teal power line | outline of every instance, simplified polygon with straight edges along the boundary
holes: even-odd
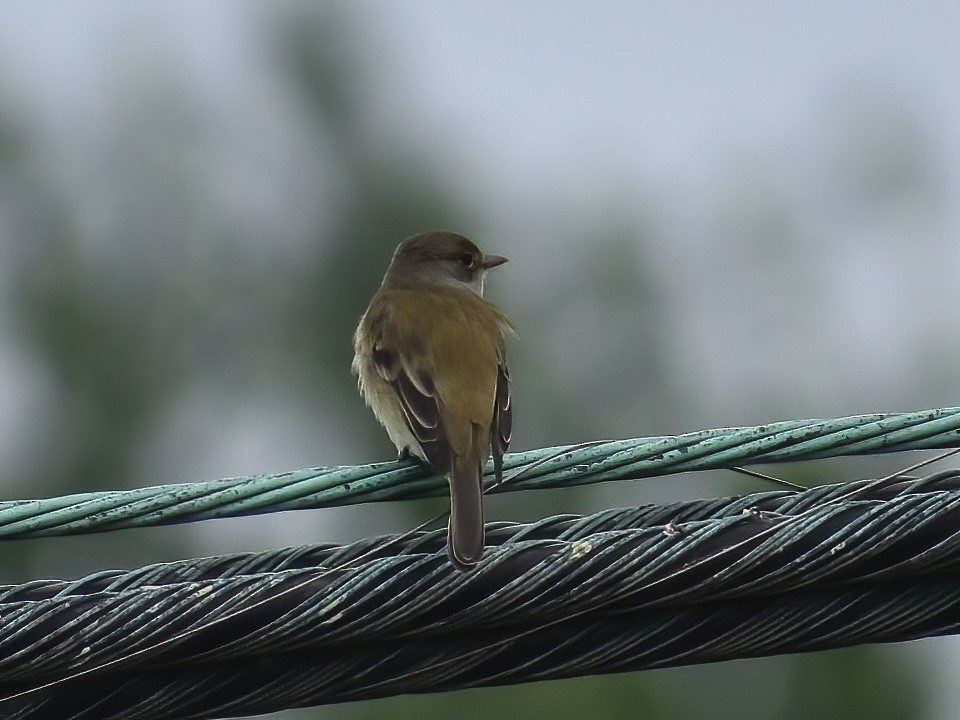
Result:
[[[537,449],[508,455],[503,462],[507,478],[514,477],[494,491],[563,487],[749,464],[796,461],[835,456],[960,447],[960,407],[909,413],[871,414],[823,420],[788,421],[749,427],[713,429],[674,436],[653,437]],[[38,500],[0,502],[0,540],[75,534],[292,510],[443,495],[447,482],[412,461],[312,469],[129,490],[88,493]],[[488,474],[487,487],[494,482]]]

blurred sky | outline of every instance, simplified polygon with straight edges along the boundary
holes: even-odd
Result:
[[[332,3],[355,31],[365,121],[384,145],[431,159],[431,173],[474,214],[481,242],[516,257],[510,284],[545,282],[535,263],[562,264],[571,243],[591,244],[591,223],[619,215],[656,226],[656,238],[644,251],[670,302],[672,355],[702,381],[706,422],[737,421],[729,400],[745,395],[744,407],[773,396],[775,413],[795,415],[936,404],[936,398],[895,381],[907,374],[942,372],[927,349],[956,349],[955,319],[960,217],[960,95],[955,90],[955,51],[960,10],[954,3],[628,3],[446,3],[422,1]],[[282,242],[274,221],[288,210],[279,194],[292,162],[316,159],[302,154],[296,118],[272,86],[258,39],[263,17],[296,3],[212,2],[103,2],[4,3],[0,26],[6,95],[23,104],[19,111],[53,137],[66,175],[72,160],[85,167],[84,155],[115,142],[111,97],[139,72],[159,66],[196,93],[194,108],[213,124],[207,149],[222,182],[221,201]],[[793,240],[769,243],[762,235],[778,222]],[[94,193],[86,167],[73,181]],[[583,227],[571,232],[570,217],[582,218]]]
[[[522,336],[511,348],[517,363],[518,447],[815,416],[960,405],[954,362],[960,347],[960,94],[957,89],[960,6],[954,2],[671,2],[469,2],[356,0],[322,5],[345,28],[335,52],[356,82],[357,132],[374,152],[402,169],[416,157],[413,186],[425,177],[448,196],[469,235],[512,261],[487,287],[517,320]],[[197,239],[198,269],[219,264],[219,247],[238,247],[264,274],[294,265],[316,243],[322,255],[348,184],[336,170],[342,148],[315,140],[303,107],[278,81],[270,38],[280,17],[306,11],[313,4],[280,1],[0,0],[0,102],[28,139],[33,166],[78,200],[81,253],[108,281],[135,294],[142,275],[127,268],[163,265],[163,250],[126,220],[126,188],[141,181],[116,171],[146,141],[150,163],[179,162],[178,143],[186,136],[191,165],[202,170],[211,226],[183,224]],[[319,412],[315,397],[296,397],[261,381],[225,390],[222,378],[198,377],[178,390],[138,451],[139,485],[370,459],[370,445],[353,440],[353,422],[369,422],[356,401],[348,416]],[[20,469],[43,455],[48,422],[58,413],[57,384],[35,359],[6,304],[0,314],[0,484],[6,495],[27,496]],[[0,298],[9,299],[17,262],[31,252],[8,211],[0,226]],[[208,551],[228,551],[247,528],[192,531]],[[400,228],[369,257],[361,294],[371,294]],[[278,520],[264,541],[307,542],[314,527]],[[587,508],[638,501],[635,490],[603,489]],[[355,322],[362,305],[326,309]],[[345,367],[329,384],[353,389]],[[943,686],[933,704],[959,705]],[[173,112],[171,127],[157,119]]]

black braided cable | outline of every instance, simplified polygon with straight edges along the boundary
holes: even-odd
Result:
[[[351,546],[310,548],[155,565],[130,572],[101,572],[75,582],[55,581],[0,588],[0,718],[208,718],[407,693],[533,681],[956,633],[960,618],[960,473],[952,471],[926,477],[862,482],[813,489],[604,512],[584,518],[565,516],[527,525],[498,524],[490,529],[490,547],[475,573],[456,573],[446,560],[440,531],[366,540]]]

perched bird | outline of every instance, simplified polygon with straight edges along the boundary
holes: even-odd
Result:
[[[498,482],[502,475],[502,459],[511,439],[512,417],[508,369],[505,356],[504,333],[514,331],[511,321],[501,309],[482,298],[486,272],[508,261],[504,257],[485,254],[468,238],[449,232],[431,232],[409,237],[397,247],[378,291],[374,295],[355,332],[352,370],[357,376],[361,393],[403,457],[412,453],[448,479],[451,502],[447,551],[456,568],[467,571],[479,562],[484,548],[483,492],[482,479],[483,467],[491,450]]]

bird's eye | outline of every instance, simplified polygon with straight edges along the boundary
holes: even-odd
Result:
[[[475,259],[473,255],[469,253],[464,253],[457,257],[458,262],[466,268],[472,268],[475,262]]]

